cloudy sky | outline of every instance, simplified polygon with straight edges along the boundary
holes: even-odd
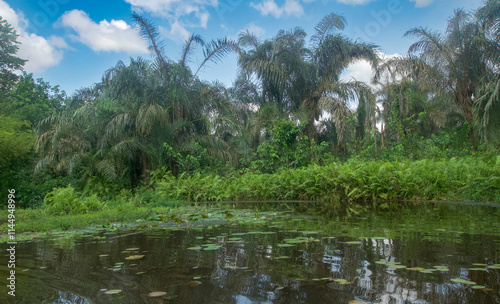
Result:
[[[314,33],[314,27],[324,15],[333,12],[345,16],[348,24],[343,33],[352,38],[374,43],[379,46],[380,52],[387,56],[406,53],[413,40],[402,37],[408,29],[419,26],[441,31],[445,29],[447,19],[456,8],[474,9],[481,5],[482,0],[256,0],[250,1],[234,0],[40,0],[0,0],[0,16],[8,21],[17,31],[21,45],[17,56],[29,60],[25,66],[26,71],[44,79],[52,85],[58,85],[69,94],[80,88],[89,86],[99,81],[105,71],[121,60],[128,64],[130,58],[142,57],[151,59],[146,43],[140,36],[130,13],[134,11],[154,22],[162,36],[168,57],[174,60],[179,59],[183,41],[192,34],[199,34],[206,40],[226,37],[235,38],[240,31],[248,29],[262,39],[272,38],[281,29],[290,29],[300,25],[310,36]],[[236,55],[231,55],[223,63],[207,65],[198,75],[202,78],[210,81],[218,80],[230,87],[237,71]],[[344,77],[369,80],[371,73],[369,65],[362,61],[350,66]],[[202,61],[201,53],[195,53],[191,61],[193,68]]]

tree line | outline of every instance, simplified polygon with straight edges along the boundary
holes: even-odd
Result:
[[[377,45],[347,37],[342,32],[346,25],[345,18],[335,13],[327,14],[316,26],[310,39],[301,27],[280,31],[271,39],[261,40],[247,30],[234,41],[226,38],[207,41],[197,34],[186,40],[179,58],[169,58],[154,23],[137,14],[132,16],[148,43],[153,60],[137,58],[126,64],[121,61],[105,72],[101,80],[91,87],[81,89],[69,98],[60,88],[26,73],[18,75],[26,61],[15,56],[19,46],[16,33],[6,20],[0,19],[0,154],[2,190],[16,185],[24,206],[36,206],[51,189],[70,183],[89,194],[113,195],[122,190],[146,186],[166,172],[177,175],[208,174],[233,175],[243,172],[272,173],[283,168],[298,168],[314,164],[325,164],[350,158],[395,160],[455,157],[479,153],[498,153],[500,138],[500,0],[487,0],[475,11],[455,10],[443,32],[421,27],[408,30],[405,35],[414,39],[407,55],[389,59],[381,58]],[[221,62],[230,52],[238,55],[239,74],[229,89],[217,82],[206,82],[196,75],[205,64]],[[350,64],[359,60],[368,60],[375,72],[372,83],[342,80],[341,76]],[[192,68],[188,63],[195,50],[201,50],[204,58],[199,66]]]

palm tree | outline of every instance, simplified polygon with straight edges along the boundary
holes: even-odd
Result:
[[[450,94],[453,101],[461,110],[465,120],[471,128],[469,135],[473,148],[478,147],[473,127],[474,123],[473,111],[474,107],[474,96],[482,85],[483,79],[490,72],[483,47],[481,27],[474,15],[459,8],[448,21],[448,26],[444,35],[424,28],[414,28],[408,31],[405,36],[415,37],[419,40],[409,48],[409,53],[418,55],[419,59],[423,62],[422,66],[426,69],[425,73],[428,77],[424,78],[428,86],[434,88],[442,88],[437,94]]]

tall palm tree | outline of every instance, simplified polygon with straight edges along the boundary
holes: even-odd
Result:
[[[471,127],[469,137],[473,146],[477,148],[477,142],[473,128],[474,124],[473,110],[474,106],[474,97],[481,85],[484,78],[489,72],[489,67],[486,59],[482,40],[481,27],[474,15],[461,9],[455,11],[454,15],[449,19],[447,28],[444,35],[425,28],[414,28],[408,31],[404,36],[415,37],[419,40],[409,47],[409,53],[418,55],[427,68],[427,76],[425,80],[430,87],[443,89],[436,93],[451,95],[453,101],[461,110],[465,120]]]

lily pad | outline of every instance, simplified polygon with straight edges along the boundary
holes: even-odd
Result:
[[[189,250],[200,250],[203,248],[199,246],[194,246],[196,247],[192,247],[186,248]]]
[[[274,259],[277,259],[275,260],[280,259],[287,259],[292,257],[288,256],[277,256],[279,257],[274,257]]]
[[[215,245],[213,246],[209,246],[202,249],[205,251],[207,251],[216,250],[220,248],[221,248],[221,246]]]
[[[137,251],[141,249],[139,248],[128,248],[124,250],[128,251]]]
[[[191,287],[196,287],[202,283],[198,281],[191,281],[187,284]]]
[[[133,255],[128,257],[124,258],[127,260],[136,260],[141,259],[145,256],[143,255]]]
[[[113,295],[118,294],[122,292],[122,290],[118,289],[114,289],[112,290],[108,290],[104,292],[105,294],[109,295]]]
[[[471,287],[474,289],[484,289],[485,287],[486,286],[479,285],[475,285]]]
[[[302,233],[306,235],[313,234],[317,234],[320,232],[316,231],[299,231]]]
[[[423,271],[427,269],[420,267],[413,267],[411,268],[407,268],[407,270],[414,271]]]
[[[452,278],[454,279],[449,279],[453,282],[466,284],[471,285],[476,285],[476,283],[471,281],[469,281],[459,278]]]
[[[348,241],[350,242],[345,242],[345,244],[361,244],[361,242],[359,241]]]
[[[280,247],[293,247],[296,245],[292,244],[278,244],[275,246]]]
[[[167,294],[167,292],[161,291],[155,291],[157,292],[152,292],[147,295],[150,297],[159,297],[163,296]]]
[[[400,269],[408,268],[404,265],[387,265],[391,268]]]

